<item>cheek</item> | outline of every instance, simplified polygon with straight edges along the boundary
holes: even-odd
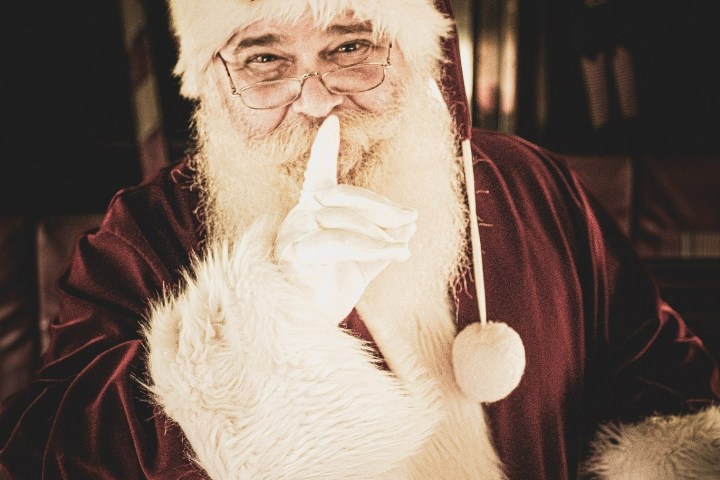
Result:
[[[246,132],[252,137],[262,137],[271,133],[283,122],[287,114],[287,108],[268,110],[254,110],[246,108],[235,108],[233,117],[237,127],[242,131]]]
[[[386,78],[384,82],[378,87],[370,91],[359,94],[348,96],[349,103],[350,103],[360,110],[372,113],[382,113],[390,109],[396,102],[399,90],[398,84],[396,85],[397,79],[393,78]]]
[[[396,105],[401,94],[403,79],[409,78],[412,72],[409,71],[409,65],[398,52],[393,59],[393,66],[387,70],[385,79],[383,83],[375,89],[370,91],[348,97],[349,100],[359,109],[373,113],[382,113],[391,109]]]
[[[213,83],[208,84],[205,88],[205,92],[211,92],[206,100],[213,104],[222,104],[222,110],[230,116],[232,126],[238,131],[250,136],[261,137],[270,133],[283,121],[287,113],[287,108],[276,109],[272,110],[256,110],[250,109],[243,104],[241,100],[228,94],[227,79],[221,76],[214,76],[211,80]]]

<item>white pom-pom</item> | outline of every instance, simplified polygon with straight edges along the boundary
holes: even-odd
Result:
[[[517,387],[525,369],[525,350],[519,334],[505,323],[489,322],[485,324],[476,322],[469,325],[458,334],[453,343],[452,356],[455,378],[465,396],[475,401],[489,403],[505,398]]]

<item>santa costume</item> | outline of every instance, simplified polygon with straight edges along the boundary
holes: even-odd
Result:
[[[410,259],[390,265],[369,286],[351,314],[339,325],[327,322],[314,303],[303,296],[278,268],[273,251],[278,220],[258,212],[232,239],[207,233],[208,204],[199,186],[193,157],[165,170],[150,182],[117,193],[100,227],[80,238],[71,263],[60,281],[61,316],[52,326],[53,339],[35,383],[3,405],[0,423],[0,460],[7,478],[207,479],[574,479],[586,474],[605,479],[720,479],[720,379],[716,365],[678,315],[659,298],[657,289],[629,243],[561,159],[517,137],[471,129],[448,2],[367,0],[169,0],[180,55],[177,70],[185,96],[201,99],[213,56],[239,28],[262,19],[292,23],[309,14],[319,26],[348,10],[390,39],[410,64],[434,64],[433,86],[423,98],[429,117],[448,117],[447,128],[436,137],[453,135],[446,163],[429,155],[383,163],[365,186],[418,211],[417,234],[410,243]],[[419,171],[412,185],[403,185],[405,170]],[[433,204],[445,202],[455,210],[445,217]],[[433,151],[433,137],[421,148]],[[462,209],[452,203],[461,194]]]

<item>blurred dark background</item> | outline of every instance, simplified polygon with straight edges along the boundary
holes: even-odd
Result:
[[[566,157],[636,246],[672,306],[680,311],[713,352],[720,357],[720,116],[720,93],[716,71],[720,63],[718,28],[720,2],[713,0],[670,1],[666,0],[454,0],[474,125],[522,136]],[[163,0],[27,0],[7,5],[0,20],[4,126],[1,139],[4,155],[0,193],[0,399],[27,382],[46,343],[46,326],[57,311],[53,285],[79,232],[97,225],[110,199],[119,188],[138,183],[183,156],[189,135],[190,103],[179,96],[177,80],[170,74],[177,57]]]

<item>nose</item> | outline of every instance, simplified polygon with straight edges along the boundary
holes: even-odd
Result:
[[[300,97],[291,105],[294,112],[317,118],[323,118],[330,114],[332,110],[343,102],[343,96],[331,93],[323,84],[317,75],[311,75],[304,82]]]

